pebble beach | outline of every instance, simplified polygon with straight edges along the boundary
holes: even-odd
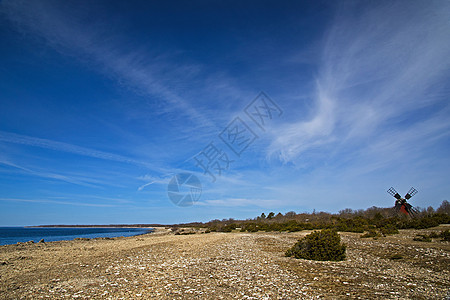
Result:
[[[0,299],[230,299],[445,299],[450,296],[450,243],[435,241],[428,243],[413,241],[414,235],[444,229],[440,228],[425,230],[402,230],[400,234],[374,239],[362,239],[358,233],[340,233],[342,240],[347,246],[347,259],[340,262],[319,262],[285,257],[283,253],[300,238],[311,232],[280,233],[276,232],[240,233],[242,232],[176,235],[168,229],[159,228],[153,233],[134,237],[106,239],[79,240],[0,246]]]

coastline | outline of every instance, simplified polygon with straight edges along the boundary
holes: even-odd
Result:
[[[133,226],[126,227],[122,227],[104,226],[87,226],[83,227],[67,226],[57,226],[59,227],[51,226],[16,226],[19,228],[67,228],[74,228],[78,229],[89,228],[101,228],[105,229],[112,228],[125,228],[148,229],[152,229],[156,227],[131,227]]]
[[[25,245],[9,245],[0,247],[0,299],[33,298],[41,297],[55,299],[67,298],[96,299],[122,298],[127,299],[188,299],[192,298],[209,299],[291,299],[334,298],[393,299],[404,298],[427,299],[443,299],[450,288],[450,244],[443,242],[423,243],[411,240],[418,233],[430,232],[439,229],[421,230],[402,230],[400,234],[378,239],[362,239],[356,233],[341,233],[342,240],[348,245],[347,260],[340,262],[318,262],[284,257],[284,251],[310,231],[290,233],[267,232],[245,233],[241,232],[176,235],[169,229],[158,227],[153,233],[125,238],[60,241]],[[399,260],[389,259],[394,253],[401,253],[403,258]]]
[[[12,226],[10,227],[5,227],[6,230],[10,229],[14,230],[3,232],[0,238],[0,247],[4,246],[20,244],[31,244],[39,242],[51,243],[53,242],[75,240],[81,239],[85,240],[94,239],[111,239],[121,237],[134,237],[146,234],[150,234],[156,231],[156,227],[59,227],[45,227],[41,226],[37,227]],[[55,235],[54,231],[42,231],[38,229],[46,230],[47,229],[53,229],[57,230]],[[28,231],[28,229],[37,229],[40,231]],[[95,231],[85,231],[90,229]],[[98,231],[104,229],[107,231]],[[67,229],[68,231],[60,231]],[[131,231],[132,228],[135,231]]]
[[[133,225],[122,225],[118,224],[120,225],[43,225],[23,226],[9,226],[12,227],[35,228],[146,228],[163,227],[160,225],[155,226],[147,225],[143,226]]]

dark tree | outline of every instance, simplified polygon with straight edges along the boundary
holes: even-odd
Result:
[[[446,200],[444,200],[440,206],[436,211],[438,213],[450,215],[450,203]]]

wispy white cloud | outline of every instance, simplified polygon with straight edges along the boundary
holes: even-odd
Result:
[[[161,54],[154,49],[129,47],[126,37],[116,34],[109,23],[101,18],[96,19],[90,23],[81,22],[95,12],[77,5],[47,1],[31,2],[20,1],[1,1],[1,13],[14,23],[23,31],[44,39],[48,45],[66,55],[74,56],[81,60],[85,60],[90,66],[117,80],[117,82],[158,101],[151,101],[162,104],[153,106],[153,113],[163,113],[169,111],[189,117],[192,122],[203,126],[215,127],[214,123],[200,111],[198,106],[194,107],[187,99],[179,95],[176,91],[177,81],[187,78],[195,79],[201,67],[194,63],[181,62],[171,63],[168,58],[172,55],[167,53]],[[173,55],[177,55],[175,49]]]
[[[54,195],[59,193],[52,193],[52,196],[48,196],[44,198],[51,200],[61,200],[59,201],[74,199],[83,200],[83,202],[95,200],[97,201],[108,202],[118,204],[125,204],[132,203],[131,199],[114,197],[101,196],[93,194],[79,194],[63,193],[57,196]]]
[[[140,180],[148,182],[138,187],[138,191],[141,191],[147,187],[154,184],[165,185],[167,185],[169,182],[172,176],[173,176],[177,173],[169,173],[165,175],[164,176],[156,177],[148,174],[143,176],[138,177],[139,181]]]
[[[444,86],[448,79],[450,67],[450,42],[448,35],[450,24],[450,2],[418,2],[408,3],[398,2],[377,2],[361,8],[358,4],[344,3],[325,39],[314,101],[314,109],[303,119],[280,127],[273,131],[274,137],[268,155],[279,157],[282,162],[300,162],[307,152],[323,152],[323,157],[327,157],[340,149],[342,155],[351,148],[366,151],[369,144],[371,148],[388,143],[391,152],[404,153],[403,144],[416,142],[413,133],[417,131],[422,138],[426,138],[431,142],[450,129],[450,120],[447,114],[438,113],[443,108],[448,111],[448,89]],[[389,143],[389,137],[392,133],[410,139],[401,143]]]
[[[172,144],[177,139],[186,144],[182,139],[201,140],[214,136],[222,129],[215,124],[224,120],[223,126],[228,122],[228,113],[237,111],[232,102],[238,102],[244,96],[249,102],[254,95],[236,88],[236,83],[225,74],[206,72],[203,65],[181,59],[177,49],[172,49],[163,53],[142,44],[137,47],[131,46],[127,37],[111,29],[111,19],[99,18],[88,24],[80,21],[93,12],[90,7],[85,10],[76,5],[43,1],[34,3],[27,3],[23,1],[2,1],[0,12],[24,32],[42,39],[50,46],[65,55],[74,56],[96,71],[115,79],[119,84],[147,97],[150,109],[139,113],[163,114],[171,111],[174,118],[181,115],[190,117],[189,126],[179,126],[178,135],[171,139]],[[44,139],[22,136],[10,133],[0,132],[0,140],[13,143],[29,145],[103,159],[145,166],[161,174],[166,171],[146,163],[118,155]],[[202,107],[201,103],[211,104],[206,99],[217,99],[218,95],[227,101],[216,102],[225,104],[219,115],[210,108]],[[137,153],[142,157],[148,156],[149,151],[144,146],[143,137],[138,135],[140,147],[133,147],[129,153]],[[184,91],[186,95],[201,94],[203,99],[195,99],[196,105],[192,104],[188,96],[180,96],[180,91]],[[199,87],[200,91],[192,94],[193,87]],[[177,152],[181,150],[158,151],[164,152]],[[152,149],[159,147],[152,144]],[[121,135],[129,135],[126,131]]]
[[[279,200],[261,199],[236,198],[235,198],[230,198],[226,199],[209,199],[200,201],[195,205],[204,206],[210,206],[231,207],[256,207],[267,208],[276,207],[280,205]]]
[[[153,168],[150,164],[115,154],[82,147],[75,145],[52,140],[34,137],[1,131],[0,132],[0,141],[5,142],[17,144],[25,145],[47,149],[58,151],[105,160],[113,161],[132,164],[142,166]]]
[[[77,206],[99,207],[113,207],[117,205],[107,204],[86,203],[79,202],[67,201],[62,201],[43,199],[31,199],[11,198],[0,198],[0,201],[19,202],[31,203],[52,204],[68,205]]]
[[[319,147],[323,145],[334,141],[333,131],[335,126],[336,118],[334,111],[335,109],[335,105],[334,101],[321,91],[317,98],[317,99],[314,115],[311,119],[283,125],[282,128],[275,128],[272,132],[276,134],[270,147],[269,152],[269,156],[277,155],[282,161],[286,162],[291,161],[306,150],[315,147]]]
[[[0,159],[0,165],[4,165],[15,168],[27,174],[38,177],[61,181],[78,185],[90,187],[94,187],[94,188],[98,187],[98,184],[104,184],[104,182],[87,177],[82,177],[68,176],[56,173],[45,171],[40,171],[31,169],[3,159]]]

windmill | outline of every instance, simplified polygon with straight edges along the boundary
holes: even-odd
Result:
[[[398,192],[392,187],[391,187],[387,192],[395,198],[396,198],[395,204],[394,208],[396,212],[401,212],[407,215],[412,216],[413,216],[418,213],[418,210],[408,203],[406,202],[419,191],[414,188],[412,186],[403,199]]]

